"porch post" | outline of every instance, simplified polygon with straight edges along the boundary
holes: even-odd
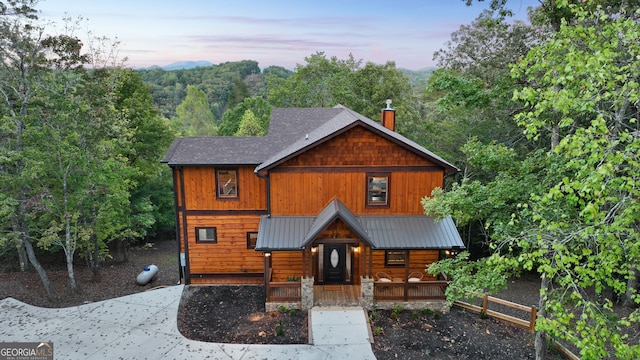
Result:
[[[404,285],[404,301],[408,301],[408,280],[410,261],[410,250],[406,250],[405,262],[405,266]]]
[[[369,272],[368,276],[371,277],[373,277],[372,266],[372,247],[369,247]]]
[[[305,277],[306,275],[306,263],[307,253],[307,249],[305,248],[302,252],[302,264],[301,275],[301,279]]]

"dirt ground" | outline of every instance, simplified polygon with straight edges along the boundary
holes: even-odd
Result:
[[[374,336],[373,350],[378,359],[534,359],[533,335],[527,331],[453,307],[448,315],[424,311],[370,311],[369,315]],[[187,287],[183,296],[178,314],[178,327],[185,337],[197,340],[228,343],[278,344],[301,344],[308,343],[307,313],[303,311],[277,311],[266,313],[264,307],[264,288],[260,286],[206,286],[202,287]],[[38,275],[34,270],[24,273],[6,270],[16,268],[5,263],[0,274],[0,299],[10,297],[34,305],[46,307],[67,307],[131,294],[166,285],[175,285],[179,279],[176,244],[171,240],[131,249],[128,263],[108,263],[102,270],[100,281],[94,281],[88,269],[81,263],[76,265],[76,275],[81,290],[76,296],[69,292],[66,269],[63,261],[46,264],[49,277],[54,285],[55,297],[51,300],[47,299]],[[509,284],[509,290],[502,293],[501,297],[526,305],[537,304],[537,279],[526,276]],[[145,265],[156,264],[160,270],[152,282],[144,286],[135,285],[135,278]],[[549,359],[559,359],[558,355],[550,352]]]
[[[62,253],[57,261],[49,261],[43,264],[47,271],[47,275],[53,286],[54,298],[48,300],[40,278],[36,271],[32,269],[27,272],[14,271],[17,267],[17,259],[3,259],[0,268],[0,299],[11,297],[29,304],[50,308],[67,307],[131,294],[147,290],[158,286],[175,285],[179,279],[179,272],[177,252],[177,244],[173,241],[160,241],[148,245],[131,248],[129,252],[129,261],[125,263],[110,262],[105,264],[101,270],[101,278],[95,281],[91,273],[82,261],[75,264],[74,271],[79,289],[78,294],[71,294],[66,267]],[[156,264],[159,269],[158,273],[150,283],[144,286],[137,285],[135,281],[137,276],[145,265]]]

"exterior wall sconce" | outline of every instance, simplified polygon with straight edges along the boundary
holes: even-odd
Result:
[[[316,245],[312,246],[311,249],[312,253],[316,253],[318,249],[318,246]]]
[[[267,252],[265,253],[264,254],[265,257],[270,257],[272,255],[271,252]]]
[[[354,252],[359,252],[360,247],[359,244],[356,243],[356,244],[351,245],[352,248]]]
[[[453,246],[450,253],[452,255],[450,256],[455,256],[460,253],[461,250],[459,246]]]

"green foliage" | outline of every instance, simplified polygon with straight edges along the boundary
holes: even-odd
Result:
[[[506,287],[506,277],[501,268],[487,265],[488,259],[484,258],[474,261],[469,261],[469,252],[463,252],[452,258],[447,258],[427,266],[426,271],[431,274],[436,276],[442,273],[446,274],[450,280],[446,290],[447,302],[451,305],[455,301],[463,299],[473,299],[484,296],[484,295]]]
[[[282,320],[281,319],[276,327],[276,336],[283,336],[285,335],[284,326],[282,322]]]
[[[214,122],[214,117],[209,106],[206,95],[203,91],[199,90],[195,86],[189,85],[187,88],[187,94],[184,100],[176,109],[176,117],[172,122],[175,132],[180,136],[213,136],[217,134],[217,128]]]
[[[625,334],[638,324],[637,310],[627,316],[618,317],[613,310],[613,300],[605,295],[609,291],[618,296],[631,296],[633,304],[639,301],[627,280],[640,263],[638,218],[640,207],[637,200],[640,196],[635,185],[640,179],[640,141],[637,135],[638,82],[640,78],[640,43],[640,26],[632,14],[624,11],[611,15],[608,8],[592,4],[575,4],[560,0],[557,8],[571,12],[571,21],[564,20],[553,38],[531,51],[529,55],[513,68],[514,76],[531,84],[515,93],[515,97],[526,102],[531,108],[516,117],[530,138],[536,138],[546,132],[555,132],[557,139],[553,152],[559,166],[560,178],[550,184],[547,190],[534,193],[526,207],[515,215],[512,222],[524,230],[516,236],[509,236],[499,246],[503,249],[519,249],[494,259],[515,266],[536,269],[551,285],[542,289],[543,315],[538,322],[537,329],[557,338],[568,340],[578,347],[583,358],[601,358],[613,351],[618,358],[638,358],[640,346]]]
[[[227,105],[230,109],[234,107],[241,102],[246,98],[250,96],[248,88],[242,78],[238,77],[234,79],[232,91],[229,97],[229,100]]]
[[[268,91],[267,101],[277,107],[330,107],[341,104],[350,108],[372,119],[378,119],[387,99],[393,99],[393,106],[397,112],[397,118],[406,121],[414,121],[417,117],[412,108],[413,91],[407,78],[395,66],[394,62],[388,62],[383,65],[368,63],[362,66],[362,61],[354,59],[351,54],[348,59],[342,60],[335,57],[328,58],[322,51],[305,58],[306,64],[297,66],[294,72],[287,78],[272,76],[267,77]]]
[[[471,139],[462,148],[466,165],[462,180],[453,184],[447,192],[435,188],[430,197],[423,198],[421,202],[427,215],[440,218],[451,215],[466,240],[466,247],[474,252],[475,257],[488,250],[489,240],[494,237],[497,227],[513,233],[519,230],[510,224],[512,215],[517,209],[518,204],[526,202],[532,192],[543,191],[546,181],[542,181],[551,159],[542,152],[531,153],[526,159],[521,160],[515,150],[496,143],[484,144],[475,139]]]
[[[400,306],[401,305],[397,305],[395,306],[394,307],[392,311],[395,312],[393,313],[399,314],[403,312],[404,311],[404,307]]]
[[[261,72],[257,62],[252,60],[244,60],[235,62],[227,62],[216,65],[186,69],[166,71],[159,68],[148,70],[140,70],[136,71],[150,87],[154,105],[161,111],[161,115],[166,118],[174,118],[176,114],[176,107],[186,98],[188,86],[192,85],[205,93],[211,111],[215,119],[220,119],[227,108],[228,102],[234,87],[234,81],[241,78],[250,87],[263,92],[265,87],[261,85],[264,81],[264,76]],[[264,95],[262,92],[252,93],[250,88],[250,96]]]
[[[244,114],[241,120],[238,130],[234,136],[263,136],[267,134],[267,130],[262,127],[259,121],[251,110],[247,110]]]
[[[255,122],[252,126],[260,130],[260,134],[266,134],[268,128],[270,115],[271,115],[271,107],[262,97],[252,97],[250,98],[246,98],[236,106],[225,113],[219,126],[219,135],[224,136],[234,136],[239,130],[243,118],[249,110],[255,118]]]

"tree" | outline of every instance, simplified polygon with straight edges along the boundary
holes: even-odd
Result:
[[[539,147],[547,152],[540,159],[543,171],[535,173],[539,186],[530,188],[527,182],[520,184],[532,192],[528,199],[519,203],[510,220],[496,224],[492,238],[494,254],[484,263],[498,275],[523,269],[537,271],[541,277],[540,311],[536,328],[536,357],[542,360],[546,346],[545,335],[571,342],[579,348],[583,359],[602,358],[611,353],[620,358],[639,358],[640,348],[634,337],[638,319],[638,310],[621,315],[613,311],[614,298],[626,296],[634,306],[640,301],[635,288],[639,252],[638,235],[639,195],[637,190],[639,142],[637,120],[640,65],[637,57],[639,31],[637,5],[635,1],[574,2],[558,0],[544,2],[534,15],[546,21],[555,31],[548,40],[535,47],[513,69],[514,79],[525,86],[515,92],[514,98],[528,107],[515,118],[530,140],[549,139],[549,145]],[[432,205],[432,209],[447,211],[445,207]]]
[[[640,13],[607,14],[603,8],[588,5],[578,6],[559,1],[558,6],[570,10],[576,20],[574,24],[564,23],[553,38],[534,50],[514,68],[514,75],[542,86],[524,88],[515,95],[531,104],[532,110],[519,115],[517,120],[533,138],[548,124],[549,118],[545,114],[552,110],[557,116],[559,130],[565,130],[554,151],[564,163],[562,170],[564,177],[547,192],[533,197],[526,219],[536,226],[535,237],[525,236],[509,239],[506,244],[516,244],[525,251],[518,258],[530,267],[536,266],[543,279],[541,304],[544,312],[537,329],[577,344],[584,358],[602,357],[612,348],[619,358],[639,357],[640,347],[620,331],[638,322],[636,315],[614,317],[612,300],[602,296],[607,288],[620,297],[630,291],[634,303],[640,302],[633,289],[628,289],[627,280],[634,275],[640,260],[638,217],[640,213],[639,194],[634,184],[640,179],[638,125],[636,116],[639,103],[637,88],[640,78],[639,42],[640,26],[634,17]],[[576,309],[578,317],[574,318],[560,308]]]
[[[351,54],[348,59],[341,60],[336,57],[327,58],[323,52],[318,52],[305,58],[306,65],[297,65],[295,71],[287,78],[278,77],[273,75],[267,77],[268,89],[267,101],[277,107],[330,107],[341,104],[350,108],[370,118],[378,119],[387,99],[393,99],[393,106],[396,110],[397,118],[403,120],[397,125],[402,129],[402,122],[418,121],[419,116],[413,105],[413,90],[407,77],[395,67],[395,63],[389,62],[383,65],[378,65],[370,62],[362,66],[362,60],[356,60]]]
[[[530,35],[537,32],[522,23],[509,24],[503,18],[494,18],[490,12],[483,12],[471,25],[463,26],[453,34],[445,49],[438,51],[435,56],[441,68],[432,75],[425,92],[425,121],[421,125],[426,135],[418,135],[417,139],[427,147],[447,158],[456,159],[456,164],[462,171],[446,192],[438,192],[423,200],[423,205],[430,215],[441,215],[451,210],[473,259],[488,255],[495,226],[509,220],[518,203],[526,200],[531,191],[541,183],[535,178],[541,175],[545,158],[535,151],[536,144],[527,142],[521,130],[513,120],[513,114],[524,107],[522,102],[513,99],[513,91],[520,86],[510,75],[508,64],[525,56],[529,48],[537,40]]]
[[[44,30],[34,25],[36,18],[35,1],[25,0],[21,1],[0,2],[0,11],[2,15],[0,22],[0,89],[3,104],[2,113],[2,137],[1,141],[2,149],[0,172],[3,178],[2,184],[3,202],[4,206],[13,206],[12,215],[8,217],[8,223],[2,223],[3,231],[2,240],[17,246],[21,270],[26,270],[28,260],[38,273],[49,297],[53,294],[51,284],[44,269],[36,257],[33,247],[27,214],[27,205],[32,195],[39,195],[29,193],[29,184],[33,175],[25,159],[23,137],[28,124],[31,119],[30,108],[39,84],[46,74],[46,55],[48,50],[44,40]]]
[[[271,107],[262,97],[252,97],[250,98],[246,98],[239,104],[233,108],[226,111],[219,126],[219,135],[224,136],[233,136],[238,133],[242,120],[247,111],[251,111],[265,135],[268,129],[271,112]]]
[[[241,120],[238,131],[236,132],[235,136],[262,136],[266,135],[267,130],[263,128],[258,120],[251,110],[246,110]]]
[[[187,94],[184,100],[176,109],[177,116],[173,122],[174,127],[178,133],[184,136],[211,136],[217,134],[217,129],[214,122],[214,117],[209,107],[206,95],[203,91],[197,89],[195,86],[189,85],[187,88]]]
[[[227,104],[228,108],[232,108],[241,102],[246,98],[250,96],[249,91],[247,86],[241,78],[238,77],[234,79],[232,91],[229,96],[229,100]]]
[[[490,89],[508,76],[508,66],[520,60],[533,45],[537,43],[544,33],[544,28],[537,26],[534,32],[532,26],[520,21],[508,22],[504,19],[494,17],[493,12],[485,10],[469,25],[462,25],[459,30],[452,33],[451,38],[445,45],[446,49],[439,50],[434,53],[434,57],[440,69],[446,68],[464,74],[468,77],[478,79]]]

